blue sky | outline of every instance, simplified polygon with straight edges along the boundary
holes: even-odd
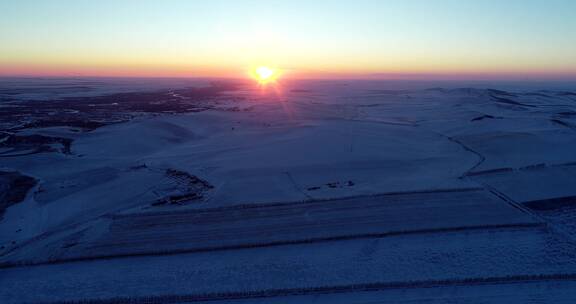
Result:
[[[105,74],[120,70],[130,73],[224,73],[262,64],[272,65],[291,70],[332,73],[376,73],[531,74],[572,75],[576,70],[576,0],[460,0],[300,1],[267,1],[105,0],[96,1],[78,0],[0,0],[0,67],[7,71],[47,72],[81,71]]]

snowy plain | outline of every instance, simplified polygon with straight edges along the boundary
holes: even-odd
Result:
[[[264,87],[244,82],[203,80],[15,79],[0,81],[0,117],[3,128],[0,143],[0,200],[0,303],[128,303],[132,301],[154,303],[182,303],[208,301],[227,303],[446,303],[569,303],[576,298],[573,290],[576,279],[576,179],[576,87],[571,84],[313,80],[285,82]],[[23,190],[11,183],[17,175],[35,179],[34,186]]]

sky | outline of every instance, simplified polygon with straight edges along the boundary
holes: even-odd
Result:
[[[270,66],[297,77],[446,78],[576,79],[576,0],[283,0],[197,0],[0,0],[0,75],[32,75],[79,76],[238,77],[259,66]]]

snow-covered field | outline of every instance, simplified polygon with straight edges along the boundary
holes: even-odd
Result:
[[[576,279],[576,165],[576,87],[565,84],[440,83],[377,81],[301,81],[263,88],[243,82],[125,80],[112,84],[99,80],[12,80],[0,86],[0,262],[0,303],[54,303],[64,301],[179,303],[215,300],[225,303],[466,303],[572,303]]]

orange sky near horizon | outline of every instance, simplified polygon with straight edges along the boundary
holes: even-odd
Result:
[[[66,76],[79,77],[175,77],[237,78],[247,78],[257,66],[227,67],[172,65],[159,63],[155,65],[145,64],[122,65],[108,64],[93,65],[81,63],[71,64],[0,64],[0,76],[7,77],[14,76],[35,77],[33,76],[54,77]],[[514,69],[499,68],[481,70],[477,69],[431,69],[427,70],[415,68],[411,70],[388,68],[370,68],[362,69],[358,67],[342,68],[321,68],[313,69],[309,67],[283,68],[276,65],[270,65],[282,71],[283,77],[302,79],[324,78],[329,79],[356,78],[379,79],[497,79],[507,80],[514,79],[571,80],[576,79],[576,71],[571,69],[538,69],[520,68]]]

